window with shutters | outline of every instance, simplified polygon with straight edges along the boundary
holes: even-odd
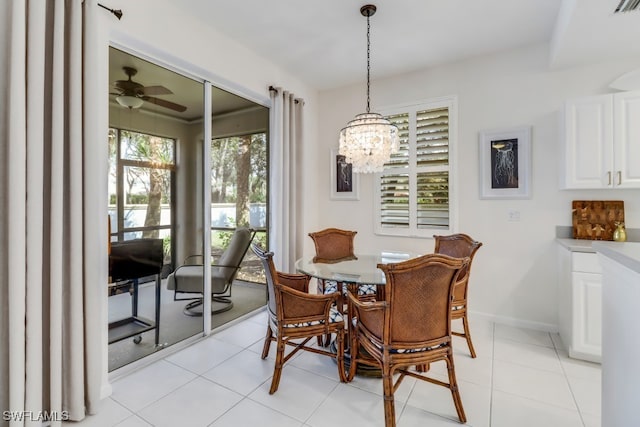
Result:
[[[454,187],[455,179],[452,172],[455,149],[457,108],[454,96],[428,102],[385,110],[383,114],[399,128],[400,148],[385,166],[385,170],[377,176],[376,182],[377,192],[377,204],[376,233],[386,235],[430,237],[434,234],[453,232],[455,228],[455,194]]]

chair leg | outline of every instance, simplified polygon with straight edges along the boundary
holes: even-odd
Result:
[[[476,354],[471,338],[467,315],[465,314],[462,318],[464,332],[465,336],[470,352],[472,358],[476,358]]]
[[[422,373],[428,372],[430,369],[430,364],[428,363],[420,365],[416,365],[416,371]]]
[[[336,358],[338,367],[339,377],[341,382],[347,382],[347,378],[345,370],[344,357],[344,330],[337,331],[336,343],[337,341],[337,353]]]
[[[350,364],[347,379],[348,382],[352,381],[355,376],[357,368],[356,360],[358,356],[359,344],[357,337],[357,333],[355,329],[352,329],[350,335],[349,333],[350,339],[349,351],[350,355]]]
[[[262,358],[263,359],[267,358],[269,351],[273,335],[272,332],[270,325],[267,325],[267,330],[264,345],[263,347]]]
[[[278,338],[277,341],[277,352],[273,377],[270,389],[269,394],[272,394],[276,392],[279,386],[283,365],[284,356],[285,348],[285,344],[282,339]]]
[[[318,346],[323,347],[325,347],[329,345],[331,341],[331,334],[326,334],[328,335],[321,335],[317,337],[317,342]],[[317,279],[317,291],[316,291],[318,295],[323,295],[324,293],[324,280],[320,279]]]
[[[321,335],[317,336],[317,342],[318,346],[323,347],[328,347],[331,342],[331,334],[327,334],[325,335]]]
[[[466,417],[460,395],[457,383],[454,364],[453,356],[451,352],[446,359],[449,381],[449,385],[452,395],[454,403],[458,416],[461,423],[466,423]]]
[[[384,405],[385,423],[385,427],[395,427],[395,410],[394,397],[393,388],[394,390],[393,378],[390,367],[383,366],[382,370],[383,392]]]

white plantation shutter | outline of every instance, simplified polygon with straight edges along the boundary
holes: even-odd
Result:
[[[433,109],[416,112],[416,144],[417,198],[416,203],[417,215],[416,226],[421,229],[428,228],[449,228],[449,188],[448,184],[449,178],[448,170],[449,160],[449,114],[448,107]]]
[[[376,232],[380,234],[430,236],[435,233],[452,229],[450,200],[452,195],[450,180],[451,173],[450,154],[452,148],[450,122],[453,102],[446,100],[444,102],[410,106],[396,110],[385,117],[399,128],[400,149],[385,166],[385,170],[379,175]]]
[[[423,111],[418,111],[416,115],[416,147],[417,167],[449,165],[449,117],[448,108],[440,108],[438,109]]]
[[[409,177],[408,173],[409,161],[409,113],[403,113],[386,117],[390,122],[398,127],[398,134],[400,143],[398,152],[392,155],[391,160],[384,166],[391,171],[381,176],[381,222],[383,227],[388,228],[409,228],[410,209],[409,198]]]
[[[409,174],[384,174],[381,178],[381,206],[381,221],[383,227],[394,228],[409,228],[410,207],[409,200]]]
[[[448,172],[422,172],[417,174],[417,202],[416,206],[417,212],[417,228],[421,229],[430,228],[449,228],[449,193]]]

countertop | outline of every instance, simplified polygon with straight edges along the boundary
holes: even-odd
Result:
[[[556,238],[557,242],[564,247],[573,252],[585,252],[594,253],[597,252],[593,249],[592,244],[595,241],[589,240],[580,239],[562,238]],[[613,243],[619,243],[618,241]]]
[[[615,245],[621,244],[621,242],[589,240],[585,239],[573,239],[572,226],[556,226],[556,240],[560,245],[573,252],[583,252],[594,253],[597,251],[591,247],[593,242],[602,242],[611,243]],[[627,243],[632,242],[640,242],[640,229],[632,228],[626,228],[627,236]]]
[[[622,242],[600,241],[593,241],[592,249],[601,254],[619,263],[637,273],[640,273],[640,242]]]

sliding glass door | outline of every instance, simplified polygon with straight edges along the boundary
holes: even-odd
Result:
[[[219,313],[203,316],[203,312],[219,312],[216,301],[204,297],[210,288],[209,265],[217,263],[236,227],[248,227],[257,231],[255,239],[266,247],[267,231],[267,158],[268,108],[213,86],[203,79],[191,78],[119,49],[110,48],[109,163],[110,273],[108,295],[110,336],[109,341],[109,371],[113,370],[188,338],[198,336],[266,304],[263,272],[249,250],[229,292],[234,307]],[[136,267],[141,252],[154,259],[141,262],[158,266],[158,275]],[[161,248],[157,256],[152,248]]]
[[[212,87],[211,97],[212,107],[212,118],[210,152],[211,230],[211,247],[213,259],[220,258],[236,228],[250,228],[256,232],[253,241],[266,248],[267,232],[267,163],[267,135],[269,119],[269,112],[267,108],[218,88]],[[245,255],[231,290],[235,309],[212,316],[212,329],[265,305],[266,299],[264,272],[258,259],[250,249]]]

